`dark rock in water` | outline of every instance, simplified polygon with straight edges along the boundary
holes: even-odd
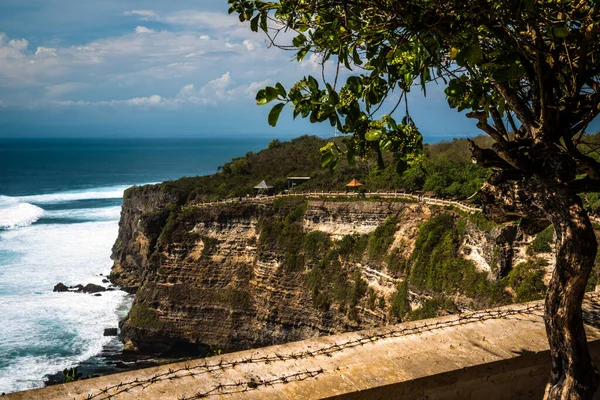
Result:
[[[99,293],[95,293],[97,294],[93,294],[93,296],[101,296],[101,294]]]
[[[118,334],[118,329],[116,328],[105,328],[104,331],[104,336],[117,336]]]
[[[92,294],[106,291],[106,288],[102,286],[90,283],[88,283],[85,287],[81,287],[81,289],[78,289],[78,292],[88,293],[92,293]],[[82,285],[77,285],[80,286]]]
[[[102,283],[109,283],[109,280],[107,279],[102,279]]]
[[[78,292],[82,292],[84,287],[82,286],[84,285],[79,284],[74,286],[72,286],[68,288],[74,290]]]
[[[54,292],[66,292],[68,291],[68,287],[61,282],[54,286],[53,291]]]

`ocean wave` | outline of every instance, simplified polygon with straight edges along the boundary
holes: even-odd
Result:
[[[19,201],[17,198],[3,195],[0,195],[0,208],[3,208],[19,203]]]
[[[0,232],[0,256],[7,255],[2,263],[0,285],[0,314],[8,323],[0,324],[0,392],[9,392],[43,386],[43,375],[74,366],[100,352],[102,348],[112,338],[103,336],[104,328],[118,326],[119,318],[115,310],[119,308],[126,296],[125,292],[117,291],[104,292],[100,297],[73,293],[55,293],[51,290],[59,281],[69,285],[92,283],[107,286],[102,281],[110,271],[112,264],[110,257],[111,247],[116,240],[118,229],[118,221],[98,221],[67,224],[33,225],[25,228]]]
[[[113,199],[122,198],[125,190],[130,186],[115,186],[103,188],[94,188],[87,190],[72,191],[55,193],[49,194],[37,195],[21,196],[15,197],[18,201],[39,204],[44,204],[61,203],[81,200],[100,199]]]
[[[44,209],[28,203],[14,203],[7,206],[7,201],[4,201],[4,208],[0,208],[0,229],[8,230],[31,225],[41,218],[45,213]]]
[[[119,220],[121,208],[120,206],[114,206],[110,207],[81,209],[73,209],[50,211],[46,211],[44,218],[47,219],[64,219],[71,220],[94,221],[106,221]]]

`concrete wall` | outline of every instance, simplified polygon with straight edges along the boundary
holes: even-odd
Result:
[[[396,325],[387,328],[335,335],[204,359],[135,371],[8,395],[7,399],[170,399],[187,400],[205,398],[236,399],[311,399],[320,398],[343,399],[522,399],[541,398],[550,367],[549,353],[542,316],[543,306],[540,301],[503,308]],[[600,295],[588,294],[584,307],[589,342],[595,361],[600,364]]]

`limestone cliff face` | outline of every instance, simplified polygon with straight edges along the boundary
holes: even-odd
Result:
[[[159,190],[157,186],[155,190],[148,190],[151,186],[141,188],[133,187],[126,191],[124,197],[118,237],[113,247],[112,257],[114,264],[111,273],[112,281],[133,294],[138,289],[145,274],[151,267],[149,260],[154,251],[159,236],[166,222],[172,208],[178,203],[179,199],[175,193]]]
[[[402,278],[397,272],[389,271],[384,260],[370,261],[354,257],[338,263],[338,275],[314,275],[325,255],[316,250],[312,255],[290,253],[279,245],[267,246],[261,232],[274,219],[288,220],[290,211],[275,202],[256,203],[246,202],[207,207],[178,204],[178,197],[156,187],[131,188],[124,201],[118,238],[113,249],[114,266],[111,275],[113,282],[136,293],[133,307],[121,326],[121,336],[128,349],[146,353],[179,354],[207,353],[213,346],[228,351],[271,345],[317,336],[396,323],[389,313],[394,293]],[[392,216],[398,221],[389,252],[406,259],[410,256],[418,233],[418,225],[440,211],[424,205],[393,202],[344,202],[308,201],[298,223],[284,226],[283,230],[296,229],[299,233],[321,232],[325,240],[337,241],[343,238],[372,232]],[[336,278],[349,288],[347,293],[338,294],[340,286],[333,286],[325,301],[314,279],[321,279],[321,286]],[[303,257],[303,269],[294,269],[288,265],[299,257]],[[271,232],[274,237],[294,237],[293,232]],[[475,236],[482,233],[471,227]]]

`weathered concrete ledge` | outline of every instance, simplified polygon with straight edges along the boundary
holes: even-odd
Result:
[[[542,316],[542,302],[533,302],[496,309],[401,324],[382,329],[375,329],[319,338],[209,358],[145,369],[23,392],[8,394],[7,399],[49,400],[54,399],[195,399],[216,397],[226,399],[244,398],[295,399],[333,398],[348,399],[384,399],[395,398],[418,399],[520,399],[541,398],[550,367],[549,353]],[[588,338],[595,362],[600,363],[600,294],[591,293],[585,298],[584,309]]]

